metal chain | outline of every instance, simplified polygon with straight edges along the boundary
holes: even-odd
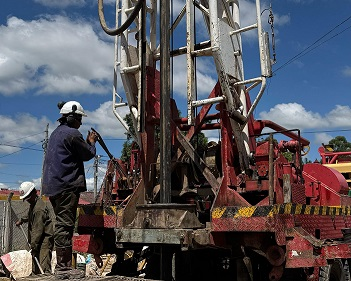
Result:
[[[274,17],[271,4],[270,5],[270,10],[269,8],[270,13],[269,15],[268,24],[270,24],[271,28],[271,34],[272,34],[271,38],[272,42],[273,60],[273,64],[277,63],[276,62],[276,56],[275,43],[274,26]]]

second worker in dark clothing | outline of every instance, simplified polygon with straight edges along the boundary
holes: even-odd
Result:
[[[72,240],[74,229],[77,209],[80,193],[86,190],[86,181],[84,167],[84,162],[92,159],[96,154],[95,144],[97,137],[93,132],[88,132],[87,140],[84,140],[82,135],[78,129],[82,123],[82,116],[87,116],[84,111],[82,106],[77,101],[72,101],[59,104],[60,112],[63,116],[58,120],[60,124],[52,133],[49,139],[47,150],[44,163],[43,180],[43,193],[48,196],[53,207],[56,216],[55,235],[54,234],[57,260],[57,264],[55,270],[55,274],[59,279],[78,278],[84,277],[85,273],[78,270],[72,269]]]
[[[24,223],[28,223],[28,242],[33,259],[32,266],[32,274],[41,274],[37,263],[38,261],[44,273],[52,274],[51,267],[52,252],[54,245],[54,224],[48,207],[44,201],[37,195],[37,191],[35,188],[35,184],[31,182],[23,182],[20,187],[20,199],[22,199],[30,204],[28,214],[19,219],[16,223],[17,227]]]

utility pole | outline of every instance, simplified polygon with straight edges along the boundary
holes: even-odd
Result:
[[[43,150],[43,154],[42,169],[41,184],[40,191],[40,195],[42,195],[42,183],[43,179],[44,165],[45,158],[47,150],[48,140],[48,135],[49,123],[47,123],[45,132],[45,136],[42,146]]]
[[[96,200],[97,193],[97,189],[98,173],[98,168],[99,160],[101,156],[100,155],[96,155],[94,159],[94,165],[93,163],[94,169],[94,200]]]

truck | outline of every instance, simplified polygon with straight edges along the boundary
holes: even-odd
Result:
[[[302,136],[299,129],[286,128],[269,120],[256,120],[253,114],[264,93],[268,79],[272,76],[272,64],[275,59],[274,32],[270,35],[264,29],[261,18],[264,11],[259,0],[255,0],[256,17],[250,25],[242,27],[240,19],[240,1],[184,0],[181,8],[173,7],[173,1],[155,0],[116,0],[115,24],[112,28],[108,26],[105,16],[103,0],[98,0],[98,13],[102,29],[115,40],[114,75],[112,110],[117,119],[133,139],[129,161],[115,158],[108,150],[100,135],[99,139],[110,158],[99,196],[94,204],[79,206],[77,234],[73,237],[75,251],[93,254],[101,266],[101,254],[114,254],[117,258],[110,274],[129,278],[172,281],[201,280],[273,281],[286,280],[342,281],[350,280],[351,236],[351,198],[349,194],[349,181],[340,170],[333,168],[334,163],[304,163],[303,157],[309,150],[309,141]],[[245,57],[242,40],[247,35],[255,34],[257,41],[257,56]],[[243,66],[254,65],[257,58],[257,75],[247,78]],[[128,107],[131,124],[119,113],[122,107]],[[274,16],[271,7],[268,11],[270,27],[274,31]],[[208,136],[209,142],[203,142],[203,136]]]

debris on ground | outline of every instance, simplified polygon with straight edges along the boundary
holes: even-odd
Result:
[[[1,255],[1,260],[4,265],[11,275],[15,278],[25,277],[30,275],[32,271],[32,257],[30,253],[26,250],[20,250],[16,251],[10,252],[2,256]]]
[[[1,256],[2,263],[11,277],[13,279],[23,278],[31,276],[32,271],[32,257],[30,253],[26,250],[21,250],[17,251],[14,251]],[[93,255],[89,254],[85,257],[81,254],[77,253],[76,265],[78,269],[82,269],[86,272],[86,276],[105,276],[111,272],[112,265],[116,262],[116,255],[109,254],[107,255],[103,255],[100,257],[102,261],[102,267],[99,268],[95,259]],[[52,268],[54,269],[56,265],[56,253],[57,252],[53,251],[52,264]],[[0,276],[0,281],[6,281],[10,280],[10,278]]]

